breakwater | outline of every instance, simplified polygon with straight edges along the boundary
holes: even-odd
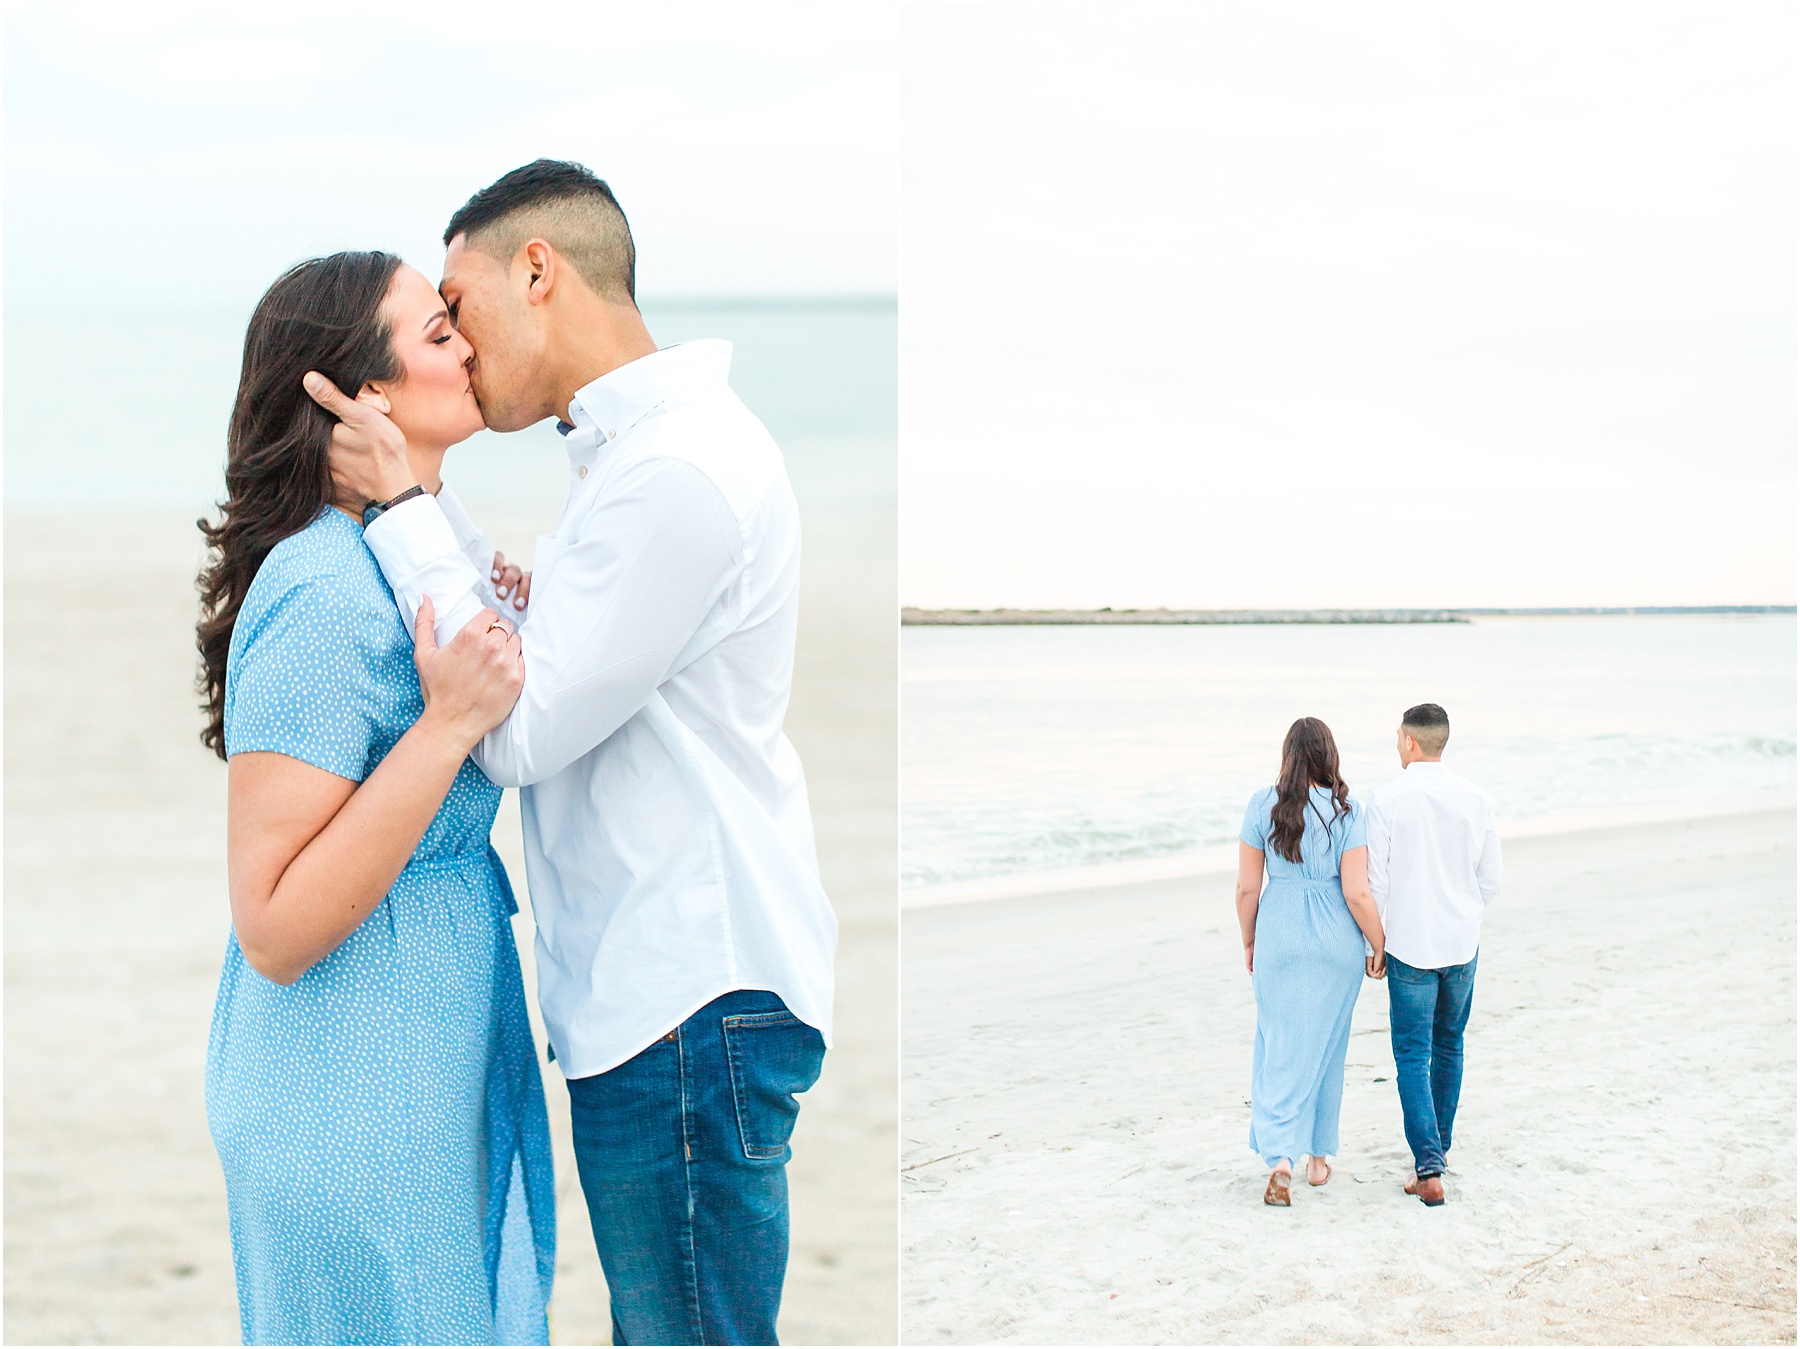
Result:
[[[1119,609],[1079,610],[998,609],[974,610],[902,608],[901,621],[904,626],[1045,626],[1068,625],[1376,624],[1465,623],[1475,617],[1715,614],[1794,614],[1795,605],[1720,605],[1710,606],[1533,607],[1525,608],[1224,610]]]
[[[1148,625],[1257,624],[1380,624],[1468,622],[1468,617],[1457,611],[1441,609],[1177,610],[1163,609],[1039,610],[1017,609],[970,610],[931,610],[903,608],[901,622],[907,626],[1090,625],[1121,624]]]

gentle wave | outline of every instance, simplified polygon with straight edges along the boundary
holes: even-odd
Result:
[[[1106,635],[983,637],[959,633],[908,646],[902,883],[907,887],[1150,858],[1232,842],[1249,796],[1272,780],[1280,730],[1293,709],[1332,713],[1353,794],[1363,794],[1399,770],[1368,704],[1386,708],[1386,660],[1359,663],[1351,644],[1327,632],[1316,643],[1331,654],[1339,708],[1299,687],[1272,687],[1266,646],[1292,637],[1164,638],[1133,634],[1127,660]],[[1453,718],[1490,722],[1453,740],[1450,765],[1489,791],[1503,820],[1520,821],[1593,807],[1683,801],[1794,789],[1797,739],[1793,731],[1793,619],[1763,629],[1552,619],[1559,627],[1489,625],[1473,675],[1443,674]],[[1650,674],[1664,645],[1688,667],[1678,681]],[[1715,665],[1696,667],[1691,653],[1700,639],[1721,653]],[[1580,731],[1596,723],[1654,725],[1654,731]],[[1570,678],[1545,677],[1545,661],[1563,662]],[[1524,678],[1541,679],[1544,692],[1518,696]],[[1042,660],[1021,661],[1028,643]],[[1428,663],[1424,647],[1407,658]]]
[[[1265,784],[1251,781],[1230,794],[1199,797],[1178,789],[1151,790],[1128,800],[1100,801],[1075,799],[1021,811],[1018,803],[982,804],[971,800],[913,806],[907,813],[904,885],[910,887],[1016,873],[1139,859],[1230,843],[1237,837],[1246,801]],[[1583,741],[1548,744],[1523,738],[1511,745],[1472,751],[1456,768],[1488,790],[1502,820],[1521,820],[1599,804],[1634,804],[1794,788],[1797,740],[1783,735],[1640,737],[1608,734]],[[1556,767],[1550,775],[1541,771],[1546,760]]]

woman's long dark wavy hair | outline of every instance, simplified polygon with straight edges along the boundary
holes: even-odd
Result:
[[[333,498],[328,451],[335,420],[304,391],[301,380],[308,371],[319,371],[352,398],[370,380],[397,380],[401,372],[381,306],[402,260],[386,252],[343,252],[300,263],[281,276],[261,299],[247,327],[239,386],[228,430],[225,500],[218,505],[218,522],[196,521],[211,551],[197,582],[202,602],[197,641],[202,666],[198,682],[208,720],[200,740],[225,759],[223,718],[227,660],[234,626],[247,590],[267,554],[277,543],[305,528]]]
[[[1306,810],[1312,806],[1311,787],[1328,787],[1335,807],[1330,821],[1314,808],[1325,828],[1350,811],[1348,788],[1340,774],[1338,750],[1329,727],[1317,718],[1303,717],[1293,723],[1284,739],[1276,802],[1272,810],[1271,848],[1291,862],[1301,862]]]

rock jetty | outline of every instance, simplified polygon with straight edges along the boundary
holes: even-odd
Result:
[[[1085,625],[1123,624],[1154,625],[1286,624],[1372,624],[1461,623],[1470,621],[1464,613],[1446,609],[1170,610],[1164,609],[1039,610],[1019,609],[965,610],[933,610],[902,608],[902,624],[908,626]]]

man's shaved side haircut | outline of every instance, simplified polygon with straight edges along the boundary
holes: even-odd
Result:
[[[470,198],[452,217],[442,239],[447,247],[458,235],[466,235],[466,245],[510,263],[521,247],[532,238],[542,238],[571,263],[584,280],[601,297],[635,304],[635,250],[627,219],[608,185],[584,166],[571,162],[542,159],[510,172]]]
[[[1449,737],[1449,719],[1444,709],[1439,705],[1427,703],[1411,707],[1403,715],[1402,728],[1414,738],[1420,750],[1429,757],[1436,757],[1442,754]]]

